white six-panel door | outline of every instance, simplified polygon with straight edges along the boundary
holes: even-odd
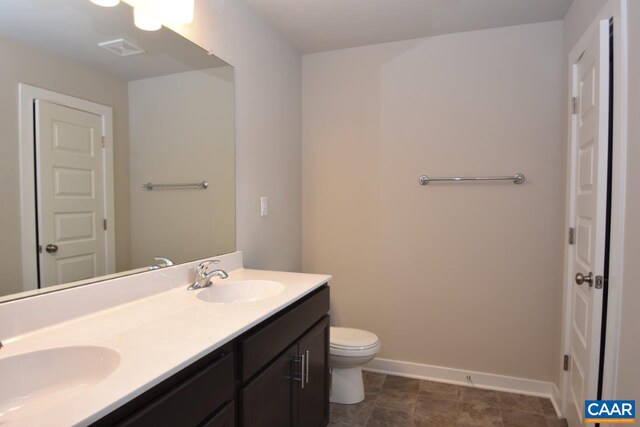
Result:
[[[569,249],[569,275],[571,279],[569,295],[571,302],[569,325],[569,369],[567,419],[570,426],[584,425],[584,399],[596,399],[598,378],[602,314],[602,290],[598,281],[603,275],[605,254],[608,138],[609,115],[609,21],[601,21],[589,37],[589,41],[582,55],[573,64],[572,90],[576,103],[576,110],[572,120],[571,157],[569,162],[571,183],[570,202],[570,222],[575,232],[574,244]]]
[[[106,274],[106,235],[103,222],[106,217],[105,194],[104,151],[102,147],[103,121],[102,116],[38,99],[35,108],[37,197],[38,219],[38,241],[41,251],[39,255],[40,275],[40,286],[44,287],[86,279]]]

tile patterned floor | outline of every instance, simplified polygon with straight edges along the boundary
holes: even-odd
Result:
[[[564,427],[567,423],[558,418],[549,399],[521,395],[447,384],[365,372],[364,377],[366,396],[364,401],[355,405],[347,405],[331,404],[330,419],[330,426],[371,427],[435,426],[442,427],[493,426],[516,427]]]

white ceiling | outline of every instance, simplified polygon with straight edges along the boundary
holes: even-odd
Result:
[[[562,20],[573,0],[246,0],[250,6],[266,19],[281,34],[302,52],[307,53],[451,33],[556,20]]]

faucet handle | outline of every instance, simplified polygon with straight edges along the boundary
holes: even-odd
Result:
[[[220,260],[216,259],[209,259],[211,260],[206,260],[201,262],[195,267],[195,271],[196,275],[204,276],[209,265],[216,264],[220,263]]]

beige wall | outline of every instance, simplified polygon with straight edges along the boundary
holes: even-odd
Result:
[[[640,287],[638,277],[638,261],[640,259],[640,169],[637,164],[640,157],[640,103],[640,3],[636,0],[628,1],[629,9],[629,108],[628,149],[625,242],[625,253],[623,279],[620,346],[618,380],[618,386],[616,392],[616,397],[622,399],[634,399],[640,402],[640,369],[638,365],[640,358],[640,340],[638,336],[640,329]]]
[[[130,82],[129,87],[131,185],[131,254],[133,268],[151,265],[155,256],[167,257],[177,263],[235,251],[235,213],[234,79],[232,66],[188,72]],[[140,186],[148,181],[159,184],[197,182],[205,180],[210,184],[207,190],[144,190]]]
[[[563,22],[564,26],[564,42],[566,57],[593,21],[597,15],[608,2],[610,0],[574,0],[566,14]]]
[[[194,25],[176,29],[189,38],[210,50],[216,55],[234,66],[236,87],[237,231],[237,248],[244,250],[246,265],[253,268],[299,270],[301,265],[301,144],[300,126],[301,92],[301,55],[242,1],[232,0],[201,0],[196,3],[196,17]],[[269,196],[269,216],[260,218],[260,196]]]
[[[333,274],[332,307],[335,324],[370,329],[380,336],[383,347],[379,357],[549,381],[554,380],[560,336],[563,219],[562,142],[562,22],[552,22],[427,38],[303,56],[303,270]],[[520,186],[508,183],[418,185],[418,176],[424,173],[434,176],[511,174],[525,172],[528,182]]]
[[[116,229],[116,261],[118,271],[129,269],[129,162],[127,84],[110,76],[49,54],[0,39],[0,62],[2,69],[0,73],[0,136],[2,140],[0,160],[1,179],[3,184],[0,188],[0,222],[2,226],[2,243],[0,247],[0,269],[2,276],[0,283],[0,295],[22,291],[22,281],[20,248],[23,243],[20,233],[20,195],[18,89],[20,82],[113,107],[114,114],[114,130]]]

